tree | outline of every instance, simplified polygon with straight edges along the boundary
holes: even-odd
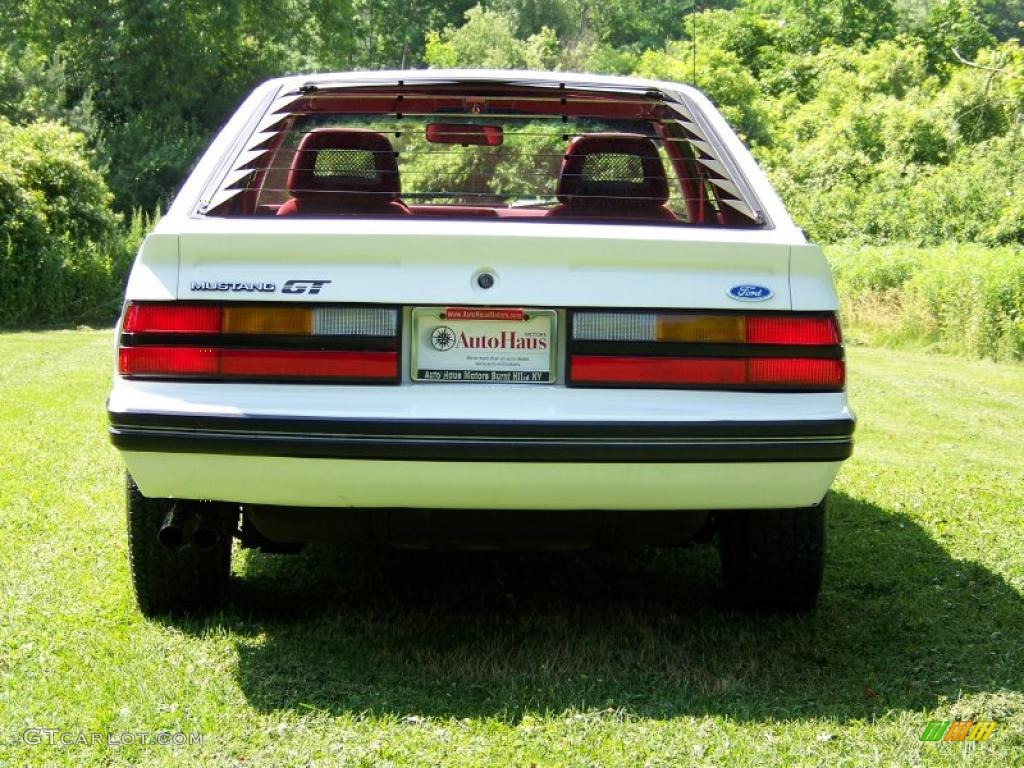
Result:
[[[109,179],[120,208],[149,207],[171,195],[200,150],[249,89],[266,77],[316,67],[321,58],[346,67],[352,63],[353,28],[351,4],[324,0],[227,0],[213,4],[196,0],[28,0],[21,10],[18,46],[31,55],[54,51],[63,67],[65,99],[72,104],[91,94],[93,110],[106,138],[103,147],[110,170]]]
[[[0,234],[0,280],[4,299],[0,306],[0,325],[43,322],[47,320],[82,315],[116,299],[121,288],[110,280],[112,261],[119,248],[119,218],[109,210],[112,198],[101,175],[89,164],[83,136],[57,124],[44,121],[18,127],[0,117]]]
[[[510,14],[485,9],[478,5],[465,12],[465,24],[457,28],[450,26],[439,32],[428,33],[425,58],[428,66],[442,68],[467,67],[552,69],[557,67],[560,53],[557,36],[546,26],[526,40],[520,40],[515,33],[516,21]]]

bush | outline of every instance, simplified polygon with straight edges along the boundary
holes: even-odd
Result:
[[[1024,116],[1024,49],[1015,40],[977,53],[977,66],[960,65],[946,80],[928,74],[928,52],[921,43],[905,37],[864,50],[826,46],[804,63],[812,77],[808,99],[798,103],[792,96],[760,101],[771,134],[755,148],[797,223],[819,242],[855,241],[876,244],[904,241],[933,245],[967,241],[995,245],[1024,243],[1024,134],[1019,130]]]
[[[56,123],[40,122],[25,126],[14,126],[0,118],[0,233],[0,285],[3,291],[0,306],[0,326],[35,325],[51,322],[81,321],[111,317],[116,310],[132,248],[146,222],[136,215],[126,233],[119,216],[111,211],[112,197],[102,177],[87,161],[84,137]]]
[[[892,247],[835,246],[827,249],[851,341],[894,346],[923,346],[945,352],[1003,360],[1024,360],[1024,252],[1019,248],[987,248],[977,245],[952,245],[920,249],[906,244]]]

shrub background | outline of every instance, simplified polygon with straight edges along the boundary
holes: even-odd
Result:
[[[905,244],[888,246],[837,245],[826,249],[836,282],[849,342],[890,346],[923,347],[945,352],[1004,360],[1024,360],[1024,250],[1018,247],[987,248],[979,245],[948,245],[926,248]]]
[[[99,320],[108,321],[116,311],[127,271],[148,222],[138,213],[125,226],[121,215],[111,210],[112,196],[101,174],[91,166],[85,148],[85,136],[57,123],[41,122],[19,127],[0,119],[0,291],[0,325],[36,325],[72,319],[82,321]]]

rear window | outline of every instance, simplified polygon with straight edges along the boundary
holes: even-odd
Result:
[[[487,88],[451,85],[392,88],[315,88],[280,96],[200,212],[207,216],[338,217],[432,217],[703,226],[760,226],[755,214],[719,160],[682,111],[656,95],[585,92],[548,88]]]

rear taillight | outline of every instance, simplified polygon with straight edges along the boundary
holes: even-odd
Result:
[[[755,314],[630,311],[581,311],[572,313],[568,384],[579,386],[691,387],[762,390],[841,391],[845,382],[845,368],[839,328],[834,315],[819,313],[759,313]]]
[[[790,316],[775,317],[761,315],[746,318],[746,344],[764,344],[834,346],[840,344],[840,332],[834,316],[812,316],[808,317]]]
[[[132,304],[126,309],[122,332],[134,334],[157,333],[203,334],[220,332],[222,312],[221,307],[171,304],[166,305],[148,304]]]
[[[397,383],[399,375],[400,326],[397,307],[248,305],[222,306],[176,302],[172,303],[131,303],[126,310],[118,354],[118,371],[123,376],[202,379],[346,380]]]

